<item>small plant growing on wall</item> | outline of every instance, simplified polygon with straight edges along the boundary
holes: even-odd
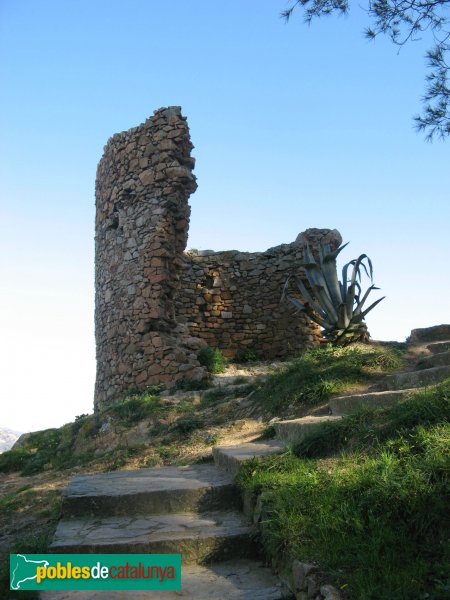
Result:
[[[223,354],[219,349],[215,349],[207,346],[199,352],[198,359],[201,365],[205,366],[209,373],[215,374],[224,372],[226,364],[226,360]]]
[[[310,291],[298,276],[290,276],[286,281],[283,291],[283,297],[291,301],[298,310],[307,314],[309,318],[321,326],[326,339],[335,344],[342,345],[358,341],[367,341],[369,337],[365,317],[384,297],[380,298],[364,309],[365,304],[371,291],[380,289],[371,284],[363,294],[361,283],[362,269],[373,282],[373,269],[371,260],[366,254],[362,254],[356,259],[350,261],[342,268],[342,282],[338,278],[336,258],[347,245],[346,244],[333,251],[329,245],[319,246],[319,262],[317,262],[309,246],[304,246],[304,260],[300,266],[304,268]],[[295,280],[301,299],[291,294],[292,280]]]

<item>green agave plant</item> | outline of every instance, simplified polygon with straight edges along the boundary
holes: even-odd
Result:
[[[373,269],[371,260],[366,254],[362,254],[356,259],[350,261],[342,268],[342,282],[338,280],[336,259],[339,254],[349,244],[347,243],[332,251],[329,245],[319,246],[319,262],[317,263],[309,246],[304,247],[304,261],[301,265],[305,271],[311,290],[310,292],[298,276],[290,276],[285,283],[283,291],[283,297],[291,301],[297,308],[322,327],[324,336],[331,342],[342,345],[358,341],[368,341],[369,335],[364,318],[384,297],[377,300],[364,310],[362,310],[371,291],[379,289],[372,284],[362,295],[361,280],[361,272],[363,268],[368,277],[373,281]],[[301,296],[302,300],[290,294],[291,284],[294,278]]]

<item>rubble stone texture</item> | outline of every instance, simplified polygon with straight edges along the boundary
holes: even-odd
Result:
[[[180,290],[176,300],[176,310],[179,321],[187,325],[192,336],[199,337],[207,342],[209,346],[221,349],[225,356],[232,357],[240,351],[250,350],[259,357],[268,359],[292,356],[302,350],[316,345],[322,337],[320,330],[305,314],[299,313],[289,301],[280,302],[284,284],[290,274],[297,273],[300,277],[302,272],[299,266],[303,259],[304,244],[308,243],[314,250],[319,242],[330,243],[334,249],[343,241],[337,230],[309,229],[298,236],[295,242],[278,246],[263,252],[254,253],[234,251],[199,253],[191,252],[185,253],[185,269],[181,276]]]
[[[336,230],[308,229],[291,244],[285,244],[261,253],[225,252],[185,252],[190,214],[188,199],[197,186],[193,170],[195,161],[190,155],[192,148],[186,118],[182,116],[180,107],[160,108],[141,125],[110,138],[98,167],[96,185],[96,316],[97,374],[94,405],[96,410],[116,401],[126,389],[161,383],[170,386],[180,380],[200,380],[206,373],[196,357],[204,345],[222,349],[226,356],[233,356],[240,350],[249,349],[263,359],[288,356],[319,343],[320,329],[286,302],[280,303],[281,291],[288,274],[299,271],[305,240],[315,249],[320,239],[337,248],[342,239]]]

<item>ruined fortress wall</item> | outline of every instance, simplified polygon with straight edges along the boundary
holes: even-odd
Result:
[[[174,300],[188,230],[189,216],[188,196],[197,188],[192,171],[195,161],[190,155],[192,146],[186,121],[178,107],[157,110],[153,116],[140,126],[114,136],[108,141],[97,170],[96,189],[96,304],[95,315],[97,358],[97,374],[95,396],[95,408],[115,400],[125,390],[136,385],[163,383],[169,384],[181,378],[200,378],[204,373],[197,360],[198,340],[190,339],[187,330],[176,322]]]
[[[293,243],[282,245],[262,253],[230,252],[185,253],[190,210],[187,200],[196,187],[188,126],[178,106],[158,110],[142,125],[113,136],[108,142],[98,167],[96,183],[96,304],[95,310],[97,373],[94,405],[96,410],[120,399],[122,393],[129,388],[161,383],[170,386],[182,379],[200,380],[206,373],[197,358],[199,350],[207,344],[220,349],[229,357],[247,348],[263,358],[284,357],[318,343],[320,333],[318,328],[286,302],[280,303],[281,292],[287,276],[296,271],[303,254],[302,246],[306,240],[314,249],[320,239],[337,247],[341,240],[337,231],[309,229]]]
[[[321,337],[320,328],[303,314],[298,312],[289,301],[280,302],[284,283],[290,274],[302,275],[302,269],[298,266],[303,259],[303,247],[306,242],[313,248],[317,247],[318,242],[329,243],[336,248],[342,239],[336,230],[309,229],[298,236],[296,242],[279,246],[260,253],[252,253],[235,251],[215,252],[207,251],[203,253],[189,252],[185,254],[185,270],[181,277],[180,288],[176,301],[176,310],[179,320],[187,325],[192,335],[206,341],[209,346],[221,349],[226,356],[231,357],[247,349],[262,358],[271,358],[291,356],[295,353],[318,344]]]

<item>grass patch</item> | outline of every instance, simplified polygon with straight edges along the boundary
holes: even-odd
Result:
[[[182,379],[177,381],[175,385],[171,388],[171,392],[174,393],[177,391],[182,391],[186,392],[193,391],[199,391],[209,389],[212,385],[211,381],[209,377],[206,377],[200,380],[194,380]]]
[[[155,449],[156,453],[164,463],[170,464],[173,460],[177,458],[179,454],[178,447],[167,444],[162,444]]]
[[[436,425],[445,421],[450,421],[450,379],[441,384],[417,393],[390,408],[381,408],[376,410],[364,409],[339,421],[323,423],[306,436],[304,440],[295,446],[294,451],[297,456],[308,458],[319,458],[338,454],[344,450],[351,451],[357,451],[363,448],[366,452],[371,448],[377,448],[383,443],[393,447],[402,439],[400,447],[409,447],[411,432],[415,435],[416,427]]]
[[[351,386],[371,379],[376,373],[400,368],[402,364],[402,355],[404,351],[401,345],[384,345],[355,344],[345,347],[334,347],[330,345],[308,351],[280,372],[272,374],[260,388],[256,391],[255,400],[260,402],[269,413],[275,414],[291,405],[315,405],[328,400],[332,394],[340,393]]]
[[[306,440],[292,452],[245,465],[238,477],[238,484],[256,494],[263,493],[266,514],[262,528],[262,539],[267,552],[272,556],[317,561],[336,585],[345,589],[349,598],[356,600],[406,600],[417,599],[442,600],[450,595],[449,565],[450,560],[448,504],[450,460],[448,450],[450,439],[450,379],[442,384],[414,396],[395,407],[348,418],[345,431],[338,426],[321,426],[313,435],[314,442]]]
[[[201,406],[207,406],[221,401],[225,399],[229,394],[226,389],[222,388],[217,388],[206,391],[202,396],[201,401]]]
[[[38,591],[10,591],[9,553],[14,554],[22,553],[23,554],[46,554],[53,537],[57,521],[55,520],[45,524],[37,530],[26,533],[16,538],[13,545],[9,550],[9,552],[2,555],[0,563],[0,598],[6,599],[15,598],[26,600],[39,600],[40,595]]]
[[[0,497],[0,512],[2,516],[8,516],[15,511],[25,503],[29,501],[36,493],[27,485],[20,488],[13,493],[4,495]]]
[[[236,398],[240,397],[244,397],[250,394],[256,387],[254,383],[245,384],[243,385],[233,383],[233,386],[227,387],[215,388],[207,391],[202,395],[201,404],[202,407],[206,407],[210,405],[213,405],[223,400]],[[234,385],[239,385],[239,387],[234,388]]]
[[[184,437],[188,435],[192,432],[201,428],[203,424],[202,420],[197,417],[193,416],[189,416],[185,417],[181,417],[167,429],[171,432],[176,432]]]
[[[145,444],[138,444],[133,446],[123,445],[119,445],[110,451],[104,454],[104,458],[106,461],[106,465],[103,470],[106,472],[117,470],[126,465],[130,459],[138,455],[146,448]]]
[[[161,407],[159,395],[147,392],[141,392],[126,396],[119,402],[108,408],[106,412],[116,418],[125,426],[131,426],[146,418],[154,415],[161,411]]]
[[[20,472],[22,476],[28,476],[40,473],[48,469],[60,469],[89,463],[94,457],[92,449],[80,454],[74,454],[74,444],[80,431],[93,429],[94,416],[81,415],[74,423],[65,425],[58,429],[50,429],[36,432],[29,434],[23,443],[22,447],[5,452],[0,455],[0,472]]]
[[[33,490],[28,486],[24,486],[12,494],[2,497],[0,510],[3,516],[9,517],[12,512],[27,508],[27,505],[32,504],[31,508],[40,519],[38,523],[28,523],[26,533],[22,532],[16,535],[10,546],[5,549],[0,558],[0,599],[16,598],[27,600],[39,600],[39,591],[9,591],[9,553],[15,554],[19,553],[32,554],[38,554],[47,553],[49,545],[53,537],[56,526],[61,513],[61,501],[59,492],[52,490],[43,494],[37,490]]]

